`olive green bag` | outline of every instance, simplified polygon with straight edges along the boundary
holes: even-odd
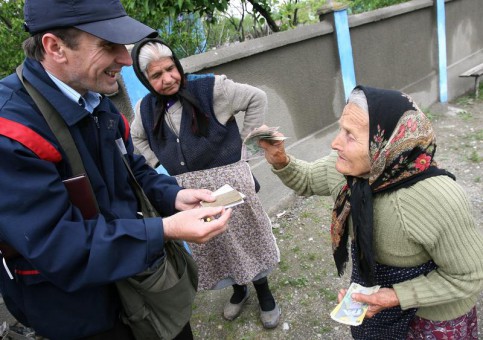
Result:
[[[173,339],[182,329],[191,318],[192,304],[195,297],[197,285],[197,272],[195,262],[181,243],[169,240],[165,245],[165,251],[166,255],[159,266],[130,278],[116,283],[123,306],[122,320],[131,327],[136,339],[144,340]]]
[[[149,269],[138,275],[116,283],[123,306],[123,321],[131,327],[136,339],[143,340],[172,339],[178,334],[190,319],[192,311],[192,304],[198,287],[198,275],[196,263],[180,241],[166,241],[164,249],[166,255]],[[132,173],[127,160],[122,157],[130,174],[131,185],[136,192],[144,217],[154,217],[159,216],[158,212],[154,209]]]
[[[196,263],[181,243],[177,241],[167,241],[164,248],[165,254],[149,269],[133,277],[117,282],[116,285],[123,305],[122,320],[129,325],[138,340],[147,340],[172,339],[179,333],[190,319],[192,311],[192,306],[198,286],[198,273]],[[45,118],[51,129],[65,152],[74,173],[79,174],[86,174],[82,161],[68,128],[60,115],[45,99],[42,95],[22,77],[22,64],[17,69],[17,75]],[[155,210],[139,184],[136,180],[127,160],[120,150],[123,160],[129,173],[130,183],[136,195],[144,217],[160,217],[159,213]],[[99,211],[94,197],[94,209]]]

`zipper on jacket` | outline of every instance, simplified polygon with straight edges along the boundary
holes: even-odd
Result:
[[[95,114],[93,112],[90,116],[92,117],[98,129],[100,129],[99,120],[98,116]]]
[[[100,127],[99,118],[96,113],[91,113],[90,116],[95,124],[95,128],[92,129],[95,140],[94,148],[95,150],[95,157],[97,165],[102,174],[102,171],[103,173],[101,158],[101,154],[99,146],[100,140]]]

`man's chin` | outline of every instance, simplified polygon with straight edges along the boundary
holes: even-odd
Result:
[[[102,93],[109,97],[110,96],[116,95],[119,91],[119,86],[117,82],[116,83],[114,86],[110,86],[105,88],[104,91],[99,92]]]

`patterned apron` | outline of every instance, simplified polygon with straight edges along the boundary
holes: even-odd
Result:
[[[204,244],[189,244],[194,258],[198,265],[199,271],[199,290],[221,289],[235,283],[243,285],[266,276],[276,266],[280,259],[279,249],[272,231],[270,219],[264,210],[260,200],[255,191],[254,181],[249,164],[245,161],[240,161],[229,165],[209,169],[190,172],[175,176],[180,186],[187,188],[204,188],[214,191],[224,185],[228,184],[246,196],[243,203],[234,207],[228,226],[227,231],[215,237]]]

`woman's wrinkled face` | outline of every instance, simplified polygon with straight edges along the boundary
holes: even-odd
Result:
[[[159,60],[151,62],[146,69],[149,83],[159,94],[163,95],[168,96],[176,94],[179,90],[181,82],[181,76],[174,62],[171,57],[166,57]]]
[[[331,144],[332,148],[338,152],[338,158],[336,164],[336,170],[344,175],[359,177],[367,177],[371,169],[369,153],[369,117],[368,113],[355,104],[350,103],[346,105],[339,121],[339,132]]]

